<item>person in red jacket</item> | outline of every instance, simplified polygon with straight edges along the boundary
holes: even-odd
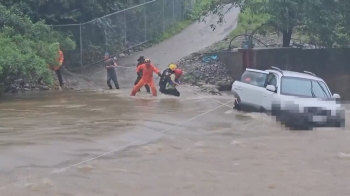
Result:
[[[131,96],[135,96],[138,91],[145,85],[147,84],[150,86],[153,96],[157,96],[157,92],[154,81],[153,77],[153,73],[154,73],[158,74],[159,78],[161,75],[159,69],[157,68],[152,64],[151,63],[150,59],[145,59],[143,64],[137,67],[136,72],[138,72],[142,71],[142,77],[140,81],[135,85],[131,93]]]

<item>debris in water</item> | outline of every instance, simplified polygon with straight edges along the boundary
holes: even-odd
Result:
[[[342,152],[338,153],[338,158],[345,159],[350,159],[350,154],[349,153],[345,153]]]
[[[230,143],[233,145],[237,145],[241,146],[242,143],[239,141],[234,140]]]

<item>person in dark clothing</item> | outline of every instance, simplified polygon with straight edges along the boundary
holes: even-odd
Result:
[[[168,80],[169,80],[169,76],[173,73],[174,73],[174,72],[177,67],[177,65],[173,63],[170,64],[168,69],[164,70],[160,78],[159,85],[160,88],[159,89],[160,92],[163,93],[165,92],[166,85]]]
[[[134,83],[134,86],[137,85],[140,80],[141,80],[142,76],[142,70],[138,72],[137,73],[137,77]],[[138,61],[137,66],[138,67],[143,64],[144,64],[144,60],[145,60],[144,56],[140,56],[138,60],[136,61]],[[150,93],[150,88],[148,84],[145,85],[145,86],[147,93]]]
[[[164,89],[163,93],[167,95],[171,95],[179,97],[180,96],[180,92],[178,91],[176,87],[180,85],[179,79],[182,75],[183,73],[181,69],[175,69],[173,74],[172,72],[168,77],[165,89]]]
[[[118,66],[115,61],[115,59],[111,59],[109,56],[109,53],[106,52],[105,55],[105,62],[104,60],[105,67],[107,71],[107,84],[110,89],[112,89],[111,80],[114,82],[116,90],[117,89],[119,89],[119,85],[117,80],[117,76],[116,72],[114,68]]]

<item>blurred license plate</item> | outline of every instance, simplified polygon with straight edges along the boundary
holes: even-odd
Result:
[[[325,122],[327,120],[326,116],[313,116],[313,122]]]

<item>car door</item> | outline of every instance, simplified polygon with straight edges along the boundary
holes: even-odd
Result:
[[[260,110],[261,103],[262,99],[262,92],[264,89],[265,82],[268,74],[269,72],[264,71],[260,70],[250,69],[246,69],[246,71],[242,76],[241,82],[243,83],[242,86],[244,96],[245,97],[241,98],[241,102],[250,106],[258,110]],[[248,74],[251,78],[250,82],[244,82],[245,78],[243,77]]]
[[[232,86],[232,87],[231,91],[234,92],[234,93],[237,99],[237,95],[239,98],[239,100],[243,100],[241,99],[245,100],[246,99],[246,95],[244,90],[245,86],[245,83],[244,83],[240,81],[235,81]]]
[[[262,100],[262,106],[266,111],[270,111],[272,106],[272,103],[277,93],[276,92],[272,92],[268,90],[266,90],[266,86],[268,85],[272,85],[276,87],[277,91],[278,89],[279,80],[277,75],[273,73],[269,73],[269,74],[267,77],[266,84],[265,82],[264,88],[262,94],[263,95]]]

